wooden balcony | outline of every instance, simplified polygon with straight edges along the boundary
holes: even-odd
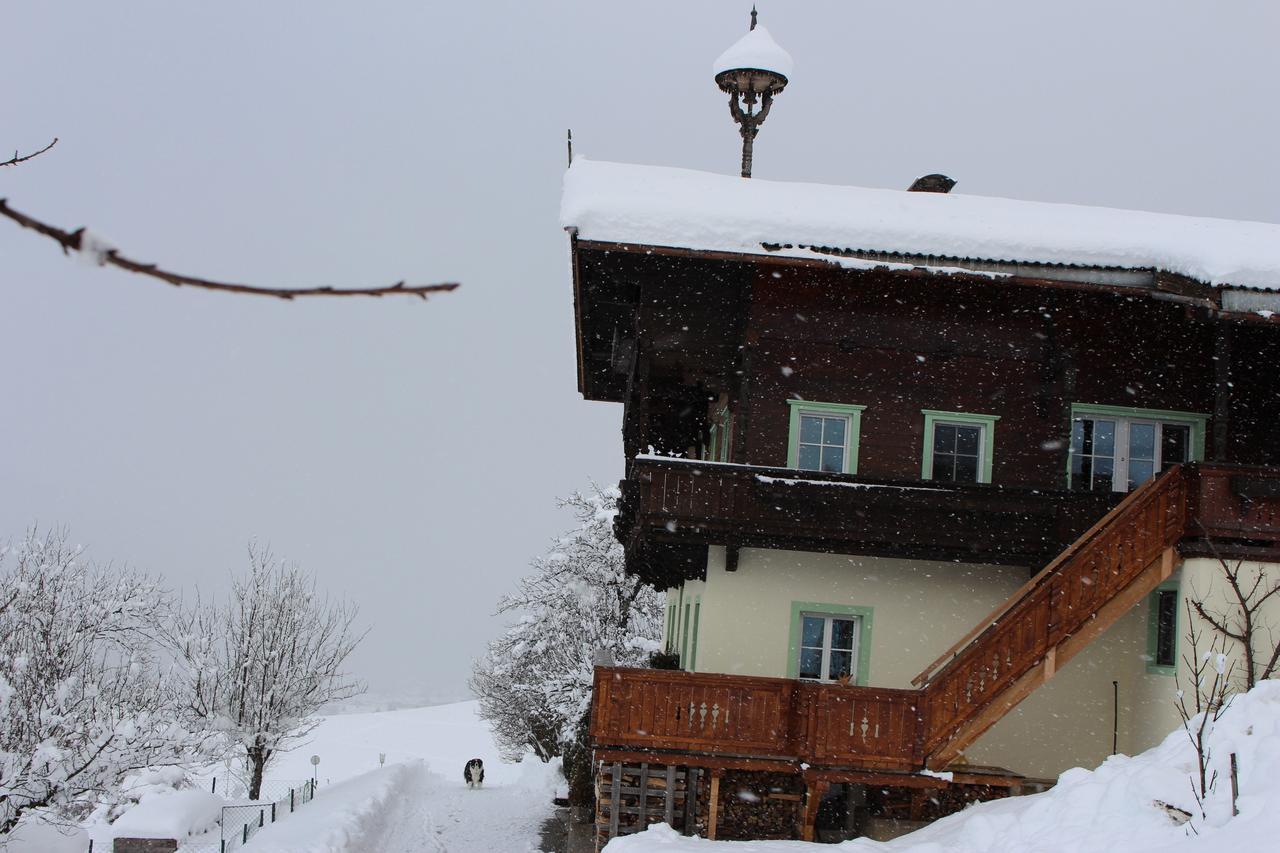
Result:
[[[912,680],[917,689],[866,688],[780,679],[650,670],[602,668],[596,670],[591,733],[596,748],[638,751],[661,764],[660,752],[680,752],[679,764],[692,764],[710,758],[751,770],[744,762],[859,771],[907,771],[943,767],[1170,575],[1182,553],[1277,559],[1280,554],[1280,469],[1219,465],[1191,465],[1171,469],[1132,492],[1079,536],[1018,591]],[[633,525],[650,529],[663,518],[676,526],[665,534],[704,537],[719,537],[723,519],[760,518],[779,527],[807,524],[775,507],[773,516],[761,503],[789,489],[809,488],[807,481],[779,483],[759,469],[645,461]],[[842,488],[821,482],[819,496],[876,493],[875,486]],[[1000,507],[1011,495],[997,494]]]
[[[615,532],[628,549],[629,568],[660,589],[705,571],[705,546],[756,547],[1041,567],[1118,502],[1121,495],[1007,488],[1002,486],[908,482],[772,468],[642,457],[631,461]]]
[[[774,678],[604,667],[596,669],[591,734],[594,743],[639,752],[674,751],[715,757],[746,768],[808,764],[813,767],[851,766],[887,770],[906,770],[919,766],[922,718],[913,701],[920,691],[847,686]]]

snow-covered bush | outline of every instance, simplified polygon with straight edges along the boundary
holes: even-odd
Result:
[[[17,547],[0,549],[0,837],[11,831],[27,813],[66,818],[86,812],[100,793],[114,787],[127,773],[144,767],[179,763],[195,756],[201,742],[181,725],[173,706],[171,686],[158,668],[155,639],[169,604],[159,582],[139,573],[91,564],[61,529],[42,534],[33,529]]]
[[[360,694],[365,687],[344,673],[344,663],[364,635],[353,630],[357,609],[350,602],[334,602],[318,594],[313,580],[296,565],[277,560],[268,550],[250,545],[248,575],[234,580],[230,595],[223,601],[200,602],[176,615],[164,637],[179,663],[184,681],[185,706],[210,728],[225,735],[230,746],[244,757],[250,798],[258,798],[265,769],[277,752],[295,744],[315,727],[320,706]]]
[[[487,653],[475,664],[471,685],[480,702],[480,714],[490,721],[506,757],[518,757],[530,749],[544,761],[561,753],[576,737],[575,733],[589,706],[595,652],[608,651],[619,666],[641,666],[659,645],[663,604],[660,594],[624,572],[623,550],[611,531],[619,497],[617,489],[595,490],[589,494],[576,493],[560,503],[574,512],[579,525],[531,564],[533,572],[520,581],[516,592],[499,600],[499,612],[515,616],[515,623],[501,636],[490,643]]]

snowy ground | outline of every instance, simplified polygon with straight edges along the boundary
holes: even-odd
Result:
[[[713,842],[682,837],[664,825],[610,842],[605,853],[791,853],[837,851],[848,853],[986,853],[990,851],[1021,851],[1025,853],[1092,853],[1107,850],[1201,853],[1228,851],[1235,853],[1280,849],[1280,693],[1280,681],[1269,681],[1236,698],[1211,735],[1212,765],[1218,772],[1216,790],[1210,793],[1203,818],[1192,795],[1191,779],[1197,760],[1184,731],[1176,730],[1161,745],[1135,757],[1113,756],[1096,770],[1071,769],[1047,793],[980,804],[897,840],[883,844],[864,840],[819,846],[796,842]],[[1239,817],[1230,814],[1229,754],[1237,753],[1240,771]],[[1156,804],[1158,800],[1194,813],[1190,827],[1177,825]]]
[[[383,712],[328,715],[303,745],[281,757],[268,772],[267,782],[303,780],[312,777],[311,755],[319,755],[317,800],[255,835],[243,849],[252,853],[468,853],[537,851],[541,824],[552,814],[552,796],[560,779],[557,768],[530,758],[520,764],[501,763],[488,725],[477,717],[475,701]],[[166,837],[182,834],[179,823],[198,833],[208,823],[209,802],[215,801],[212,813],[217,815],[222,800],[207,793],[207,783],[178,793],[162,785],[114,823],[89,826],[97,850],[109,850],[114,834]],[[80,831],[71,837],[33,828],[28,837],[3,853],[85,853],[89,836]],[[467,790],[461,774],[465,763],[476,756],[485,761],[486,779],[482,789]],[[219,834],[188,838],[191,844],[209,843],[216,851]],[[379,767],[380,754],[385,754],[386,765]]]

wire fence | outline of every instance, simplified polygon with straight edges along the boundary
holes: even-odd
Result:
[[[250,803],[223,806],[220,820],[220,838],[216,841],[203,841],[178,846],[178,853],[226,853],[240,848],[261,829],[287,817],[297,809],[314,798],[316,787],[313,779],[300,782],[279,781],[263,784],[259,799]],[[223,790],[235,794],[236,788],[229,786]]]

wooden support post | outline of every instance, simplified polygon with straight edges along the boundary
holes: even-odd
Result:
[[[648,793],[649,767],[648,763],[640,763],[640,779],[638,787],[639,791],[638,802],[638,831],[642,831],[647,827],[649,811],[648,804]]]
[[[929,793],[928,789],[919,788],[912,790],[911,795],[909,808],[908,819],[912,821],[919,821],[923,819],[924,806]]]
[[[719,791],[720,779],[723,771],[717,769],[712,771],[709,795],[708,821],[707,836],[708,840],[715,840],[717,829]]]
[[[674,814],[676,771],[675,765],[668,764],[666,768],[665,815],[665,822],[674,829]]]
[[[726,572],[736,572],[739,566],[740,550],[738,546],[732,545],[726,546],[725,563],[725,568]]]
[[[696,830],[696,822],[699,786],[699,782],[701,775],[701,768],[691,767],[686,767],[686,777],[684,807],[684,832],[686,836],[693,835]]]
[[[814,841],[816,820],[818,812],[822,799],[829,787],[830,783],[826,781],[819,780],[807,783],[807,790],[802,819],[801,836],[802,841],[810,842]]]
[[[1161,553],[1160,581],[1166,580],[1172,575],[1177,559],[1176,550],[1171,547],[1166,549]]]
[[[621,788],[622,766],[621,762],[615,762],[612,769],[609,827],[609,838],[611,839],[617,836],[618,832],[621,801]]]
[[[1052,646],[1046,651],[1043,663],[1042,671],[1043,675],[1043,682],[1049,681],[1054,675],[1056,671],[1057,646]]]

